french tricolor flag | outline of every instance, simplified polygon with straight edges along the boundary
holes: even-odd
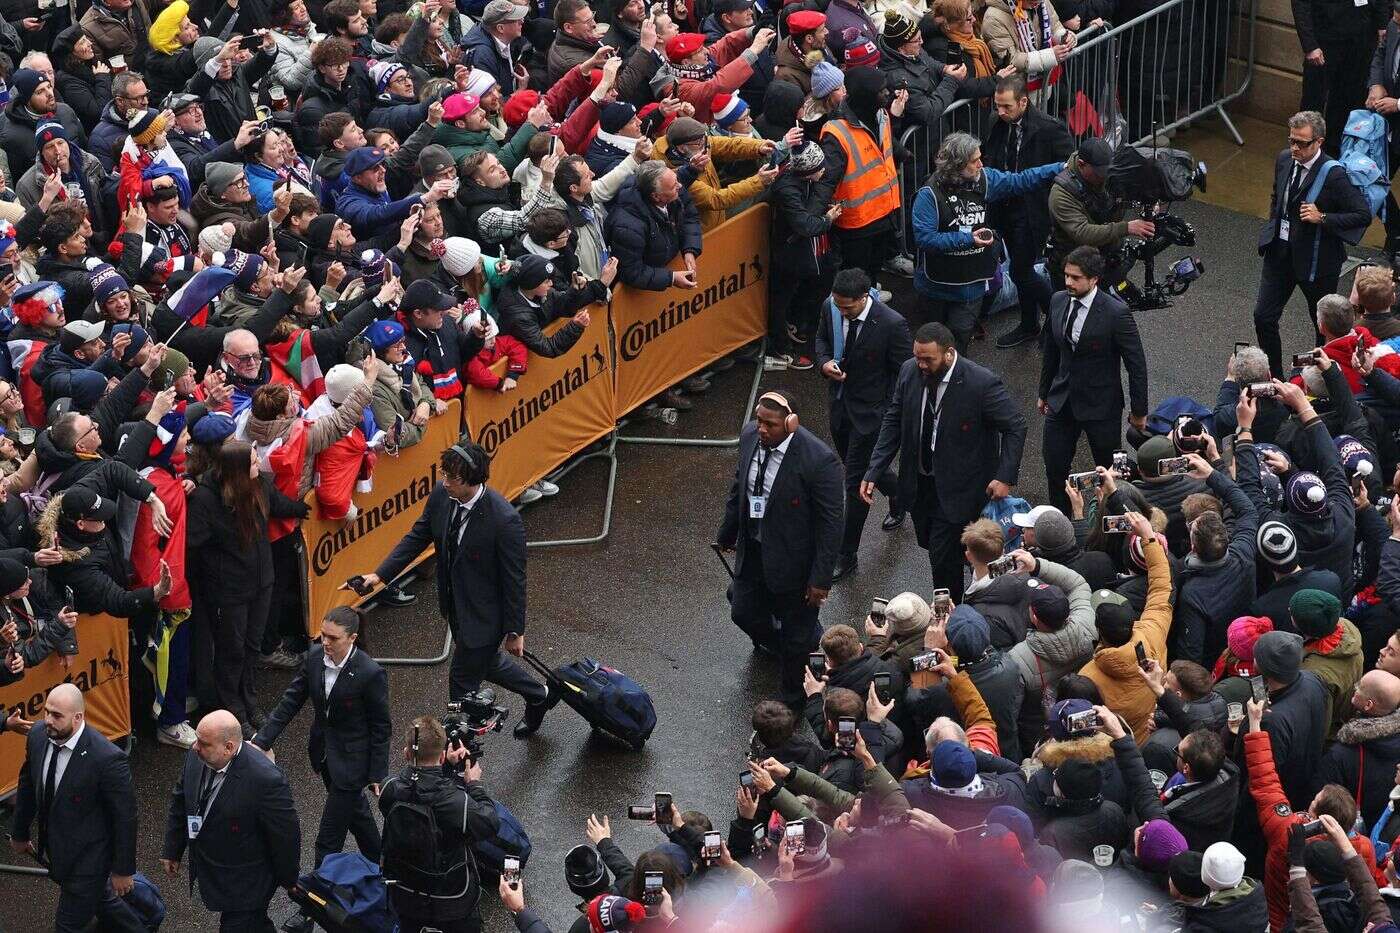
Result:
[[[206,326],[211,302],[226,288],[234,282],[236,274],[228,269],[212,265],[198,272],[167,300],[170,310],[186,321],[198,327]]]

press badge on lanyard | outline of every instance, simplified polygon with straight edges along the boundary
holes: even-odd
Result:
[[[1279,234],[1279,239],[1286,242],[1289,240],[1290,228],[1290,224],[1288,220],[1284,219],[1280,221]]]
[[[761,519],[765,516],[767,495],[749,495],[749,518],[754,519]]]
[[[196,839],[202,827],[203,815],[187,815],[187,824],[188,838],[192,841]]]

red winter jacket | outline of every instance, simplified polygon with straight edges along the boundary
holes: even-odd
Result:
[[[494,347],[482,350],[468,362],[466,370],[467,381],[470,385],[489,390],[496,390],[504,379],[497,375],[490,367],[503,358],[510,359],[506,371],[511,378],[517,378],[525,373],[527,368],[528,348],[518,339],[500,333],[496,338]]]
[[[1293,813],[1277,776],[1269,733],[1258,731],[1245,735],[1246,762],[1249,776],[1249,791],[1255,802],[1259,822],[1267,844],[1264,884],[1270,919],[1270,929],[1275,933],[1283,933],[1290,911],[1288,887],[1288,835],[1292,824],[1312,819],[1307,813]],[[1377,869],[1374,850],[1368,837],[1354,834],[1350,837],[1354,847],[1382,887],[1387,883]]]

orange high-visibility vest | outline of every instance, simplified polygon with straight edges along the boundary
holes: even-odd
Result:
[[[838,118],[828,120],[822,128],[821,136],[835,138],[846,154],[845,172],[834,193],[834,200],[843,205],[844,210],[835,222],[835,226],[844,229],[862,228],[900,209],[900,196],[898,174],[893,154],[892,131],[887,117],[882,110],[878,116],[881,145],[877,146],[868,129]]]

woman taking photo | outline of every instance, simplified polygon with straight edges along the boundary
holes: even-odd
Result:
[[[219,705],[237,716],[248,739],[264,720],[256,708],[254,668],[270,606],[274,578],[267,529],[269,517],[306,518],[309,507],[280,493],[262,471],[250,444],[230,439],[224,443],[189,497],[186,531],[187,576],[198,583],[193,593],[193,610],[211,623],[214,640],[214,683]]]

